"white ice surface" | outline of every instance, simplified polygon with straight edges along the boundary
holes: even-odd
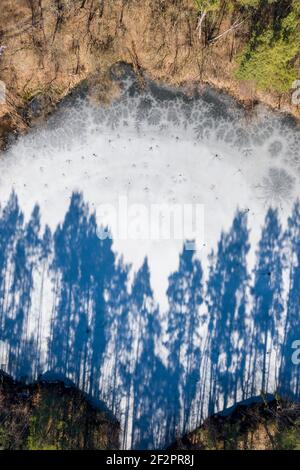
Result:
[[[209,253],[216,245],[222,231],[230,228],[235,211],[239,208],[249,212],[252,247],[257,243],[268,205],[274,203],[278,205],[284,222],[290,211],[292,203],[299,194],[298,153],[297,139],[287,126],[282,130],[278,120],[262,116],[252,123],[247,122],[240,111],[236,111],[236,118],[231,121],[211,113],[212,106],[201,99],[191,101],[189,105],[193,110],[189,118],[183,118],[184,102],[179,98],[161,102],[150,94],[145,96],[126,97],[111,108],[94,107],[85,101],[67,107],[61,111],[46,125],[21,138],[0,159],[0,201],[4,204],[13,189],[17,192],[22,210],[29,216],[35,203],[40,204],[43,223],[47,223],[54,231],[57,223],[62,222],[73,190],[82,191],[85,199],[95,211],[103,202],[117,205],[119,196],[127,196],[129,203],[151,204],[197,203],[205,205],[205,240],[198,248],[200,257],[205,265]],[[151,280],[157,298],[165,309],[166,303],[167,276],[177,267],[179,253],[182,247],[182,241],[114,240],[114,249],[137,269],[147,254],[151,270]],[[141,106],[146,99],[151,103],[150,112],[139,120]],[[204,137],[197,140],[198,125],[205,126]],[[238,137],[244,131],[249,133],[245,142]],[[249,258],[253,263],[254,248]],[[270,178],[270,168],[273,174]]]

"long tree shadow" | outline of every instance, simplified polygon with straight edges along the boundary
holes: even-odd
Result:
[[[168,422],[167,429],[168,433],[167,438],[170,442],[176,435],[187,431],[191,422],[193,402],[194,402],[200,377],[201,346],[200,329],[202,319],[200,312],[200,308],[203,302],[203,285],[202,278],[203,274],[201,265],[194,252],[184,248],[179,258],[179,269],[169,277],[169,285],[167,293],[169,302],[168,321],[168,333],[169,339],[167,345],[169,356],[168,360],[170,375]]]
[[[300,329],[300,316],[299,312],[300,306],[300,217],[300,201],[296,201],[292,215],[288,221],[288,227],[284,236],[285,254],[285,261],[288,272],[289,283],[285,322],[284,325],[284,335],[281,354],[281,362],[279,382],[279,389],[283,394],[292,396],[299,400],[300,396],[300,369],[299,364],[293,362],[293,354],[295,351],[295,345],[297,341],[299,351]]]
[[[151,286],[149,265],[147,258],[130,283],[132,268],[114,253],[111,238],[100,239],[96,219],[80,193],[73,193],[65,218],[53,235],[47,226],[42,231],[39,206],[35,207],[27,223],[20,209],[17,197],[13,192],[7,204],[0,212],[0,358],[8,373],[28,381],[48,370],[50,375],[70,380],[90,396],[104,401],[122,423],[122,447],[140,449],[160,448],[199,424],[207,415],[258,393],[279,390],[286,395],[300,398],[299,367],[292,361],[295,343],[299,339],[300,271],[300,202],[296,203],[284,235],[277,210],[271,209],[267,213],[256,255],[256,262],[251,276],[248,269],[249,233],[246,214],[238,210],[228,233],[222,233],[216,251],[210,255],[207,281],[197,254],[193,250],[182,249],[177,271],[170,275],[167,295],[169,306],[167,312],[161,312],[155,300]]]
[[[208,404],[209,414],[213,414],[218,409],[227,407],[230,400],[237,401],[237,394],[239,390],[243,390],[243,377],[246,360],[245,350],[246,336],[246,324],[247,288],[249,280],[247,269],[247,255],[250,248],[246,214],[239,211],[235,216],[231,230],[227,234],[223,233],[219,242],[217,253],[211,255],[210,271],[207,289],[208,335],[209,339],[207,353],[209,357],[209,379]]]

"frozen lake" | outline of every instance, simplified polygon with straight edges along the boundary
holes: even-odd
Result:
[[[0,294],[0,362],[9,373],[29,380],[47,371],[69,378],[91,395],[102,398],[122,422],[124,447],[152,448],[171,442],[175,436],[197,426],[208,414],[263,391],[272,393],[278,390],[299,398],[299,370],[292,360],[293,344],[300,336],[299,302],[300,210],[296,202],[300,194],[300,130],[289,118],[276,115],[262,108],[251,118],[229,98],[208,88],[189,98],[182,92],[148,83],[145,90],[139,91],[133,76],[122,80],[122,95],[108,107],[96,105],[79,96],[66,101],[45,125],[18,139],[2,157],[0,163]],[[146,217],[153,205],[202,207],[201,230],[195,237],[195,251],[183,250],[184,237],[148,237],[141,222],[132,237],[120,235],[109,214],[103,215],[103,205],[114,208],[120,218],[120,197],[132,211],[126,218]],[[112,240],[99,240],[100,224],[110,225]]]

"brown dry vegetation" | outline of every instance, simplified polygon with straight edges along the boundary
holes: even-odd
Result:
[[[291,403],[277,399],[268,403],[264,400],[259,403],[253,403],[249,405],[238,405],[232,412],[227,415],[218,414],[207,419],[200,428],[178,440],[172,447],[172,449],[181,450],[300,450],[300,408],[299,404]]]
[[[258,92],[251,83],[241,83],[233,78],[236,65],[235,59],[243,47],[248,32],[244,26],[231,32],[207,47],[203,47],[197,33],[197,11],[192,0],[17,0],[1,0],[0,13],[0,44],[6,48],[0,57],[0,79],[7,85],[7,103],[0,106],[0,142],[3,146],[8,131],[24,131],[33,121],[28,106],[35,97],[39,97],[39,106],[43,110],[38,113],[41,119],[64,97],[86,78],[94,85],[92,94],[98,99],[107,101],[116,93],[115,87],[110,84],[107,72],[115,62],[124,61],[133,65],[140,77],[145,73],[153,79],[174,85],[185,85],[188,89],[207,83],[227,91],[244,103],[251,105],[257,101],[262,101],[274,107],[278,106],[278,97],[270,94]],[[298,110],[290,102],[290,95],[281,100],[281,109],[297,116]],[[224,17],[219,31],[226,31],[232,19]]]
[[[50,383],[42,381],[29,385],[17,382],[10,377],[0,371],[0,450],[7,449],[14,450],[23,449],[27,450],[96,449],[119,449],[119,423],[106,411],[91,405],[87,400],[85,395],[72,386],[65,386],[62,382]]]

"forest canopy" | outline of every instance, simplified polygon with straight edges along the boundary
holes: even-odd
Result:
[[[232,0],[228,1],[220,0],[194,0],[199,16],[199,26],[201,38],[206,46],[214,42],[216,38],[220,37],[220,25],[226,15],[231,18],[231,23],[227,31],[228,33],[235,30],[241,35],[247,35],[243,39],[244,44],[243,52],[237,57],[237,69],[235,75],[237,79],[242,80],[253,81],[259,89],[276,93],[280,96],[292,89],[293,82],[297,79],[300,53],[300,2],[296,0]]]

